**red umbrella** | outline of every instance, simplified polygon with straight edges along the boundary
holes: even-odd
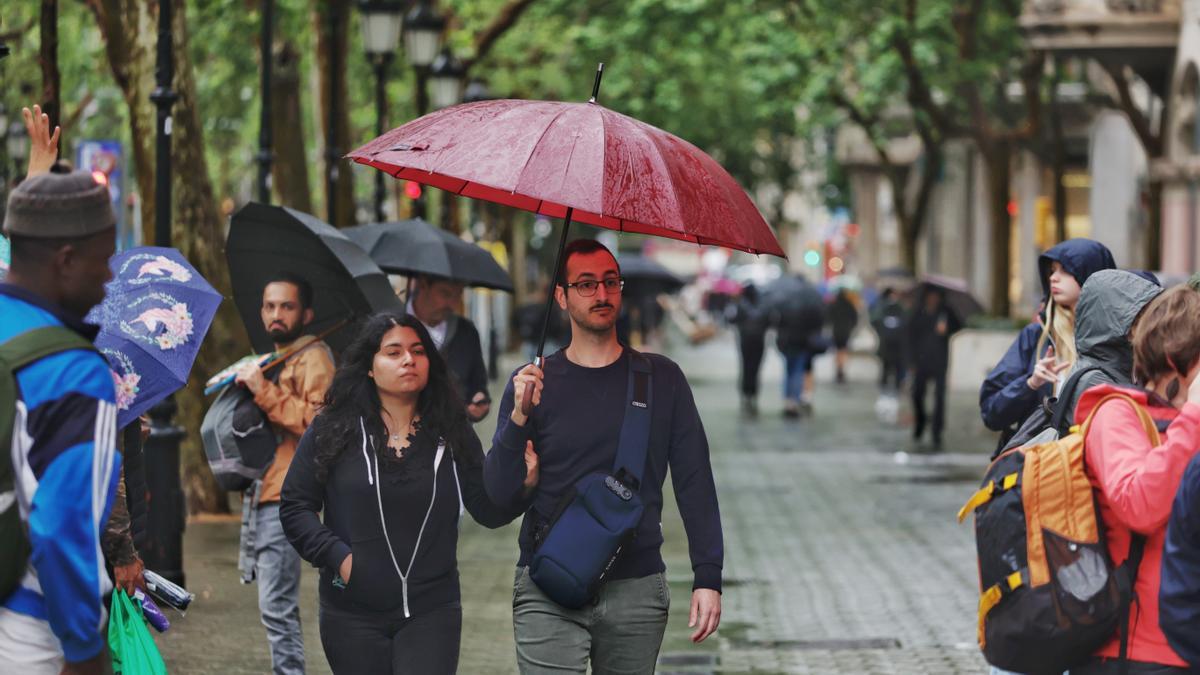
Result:
[[[559,248],[560,256],[572,219],[601,227],[786,257],[773,233],[743,189],[715,160],[693,145],[655,127],[595,104],[604,64],[600,65],[590,102],[578,103],[518,100],[491,100],[464,104],[433,112],[380,136],[347,155],[358,163],[373,166],[395,177],[433,186],[454,193],[566,219]]]
[[[444,108],[394,129],[350,153],[348,157],[402,179],[411,180],[468,197],[486,200],[550,216],[576,220],[608,229],[653,235],[785,257],[776,237],[745,192],[719,164],[700,149],[671,134],[596,104],[517,100],[489,100]]]

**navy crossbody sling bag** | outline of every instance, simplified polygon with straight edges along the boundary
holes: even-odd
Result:
[[[562,499],[539,547],[534,552],[530,565],[530,577],[548,597],[566,608],[580,608],[594,598],[622,547],[634,537],[645,510],[639,493],[643,470],[646,464],[650,430],[651,396],[651,362],[643,355],[631,350],[630,369],[626,410],[620,433],[617,453],[612,473],[594,473],[580,479]]]

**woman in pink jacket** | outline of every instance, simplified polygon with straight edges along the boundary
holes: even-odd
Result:
[[[1119,392],[1131,397],[1148,410],[1161,432],[1161,445],[1153,446],[1133,407],[1122,401],[1109,401],[1097,410],[1085,442],[1086,465],[1096,491],[1107,543],[1114,564],[1121,565],[1129,556],[1134,533],[1145,537],[1144,551],[1135,582],[1135,599],[1129,611],[1128,674],[1186,673],[1188,665],[1170,648],[1159,626],[1158,604],[1162,550],[1173,498],[1184,470],[1200,446],[1200,320],[1200,295],[1183,285],[1165,292],[1148,304],[1133,326],[1134,378],[1144,389],[1101,385],[1085,391],[1075,411],[1075,419],[1081,424],[1106,395]],[[1120,635],[1115,635],[1086,665],[1071,670],[1072,675],[1119,674]]]

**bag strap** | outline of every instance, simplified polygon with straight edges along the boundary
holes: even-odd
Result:
[[[1105,370],[1100,366],[1092,366],[1072,374],[1063,385],[1057,396],[1052,401],[1053,409],[1050,421],[1052,426],[1058,431],[1060,436],[1064,436],[1071,425],[1067,417],[1070,412],[1069,403],[1075,399],[1074,395],[1083,377],[1090,373]]]
[[[627,401],[628,401],[620,433],[618,448],[613,470],[618,479],[627,478],[632,480],[630,487],[636,491],[640,488],[640,484],[647,457],[651,422],[652,385],[651,380],[652,366],[648,357],[630,348],[630,356]]]
[[[47,326],[26,331],[0,343],[0,400],[11,404],[17,397],[16,372],[21,369],[43,358],[60,352],[78,349],[95,351],[94,345],[82,336],[62,326]],[[6,448],[3,455],[8,456],[7,445],[11,442],[14,420],[14,409],[0,410],[0,447]],[[0,471],[3,486],[11,483],[11,470]],[[5,460],[0,465],[9,465]]]
[[[1155,421],[1144,407],[1126,393],[1115,392],[1106,395],[1093,407],[1088,416],[1080,427],[1080,432],[1085,441],[1089,432],[1095,416],[1104,404],[1114,400],[1122,400],[1131,406],[1137,415],[1147,437],[1154,447],[1161,445],[1161,438]]]
[[[36,361],[56,353],[77,349],[95,351],[94,345],[76,332],[61,326],[46,326],[21,333],[0,344],[0,359],[12,373]]]
[[[1129,669],[1128,647],[1130,639],[1130,611],[1133,603],[1136,599],[1135,586],[1146,543],[1145,535],[1132,533],[1127,557],[1118,570],[1118,587],[1120,595],[1119,644],[1118,668],[1120,675],[1128,675]]]

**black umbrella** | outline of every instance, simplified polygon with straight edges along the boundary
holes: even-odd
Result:
[[[940,291],[943,296],[945,305],[963,324],[972,316],[983,313],[982,304],[971,294],[967,283],[961,279],[932,274],[926,274],[921,277],[921,281],[917,289],[918,302],[923,302],[926,293],[933,289]]]
[[[684,281],[658,262],[640,255],[622,255],[619,260],[621,274],[626,283],[624,294],[631,296],[657,295],[661,293],[675,293],[685,285]]]
[[[468,286],[489,288],[509,292],[513,291],[512,281],[489,252],[423,220],[413,219],[404,221],[369,224],[343,229],[347,236],[361,246],[385,272],[405,275],[424,274],[460,282]]]
[[[764,306],[771,311],[788,318],[818,317],[824,312],[824,301],[818,289],[803,276],[787,274],[772,282],[765,288],[763,301]]]
[[[262,291],[270,277],[281,272],[289,272],[304,277],[313,287],[314,320],[306,332],[319,333],[345,319],[387,310],[403,313],[403,307],[382,270],[360,247],[335,228],[308,214],[287,208],[250,203],[232,216],[226,250],[235,301],[255,349],[260,352],[273,350],[272,341],[262,325],[261,315]],[[335,351],[343,349],[353,338],[351,331],[341,330],[333,333],[326,340]]]

